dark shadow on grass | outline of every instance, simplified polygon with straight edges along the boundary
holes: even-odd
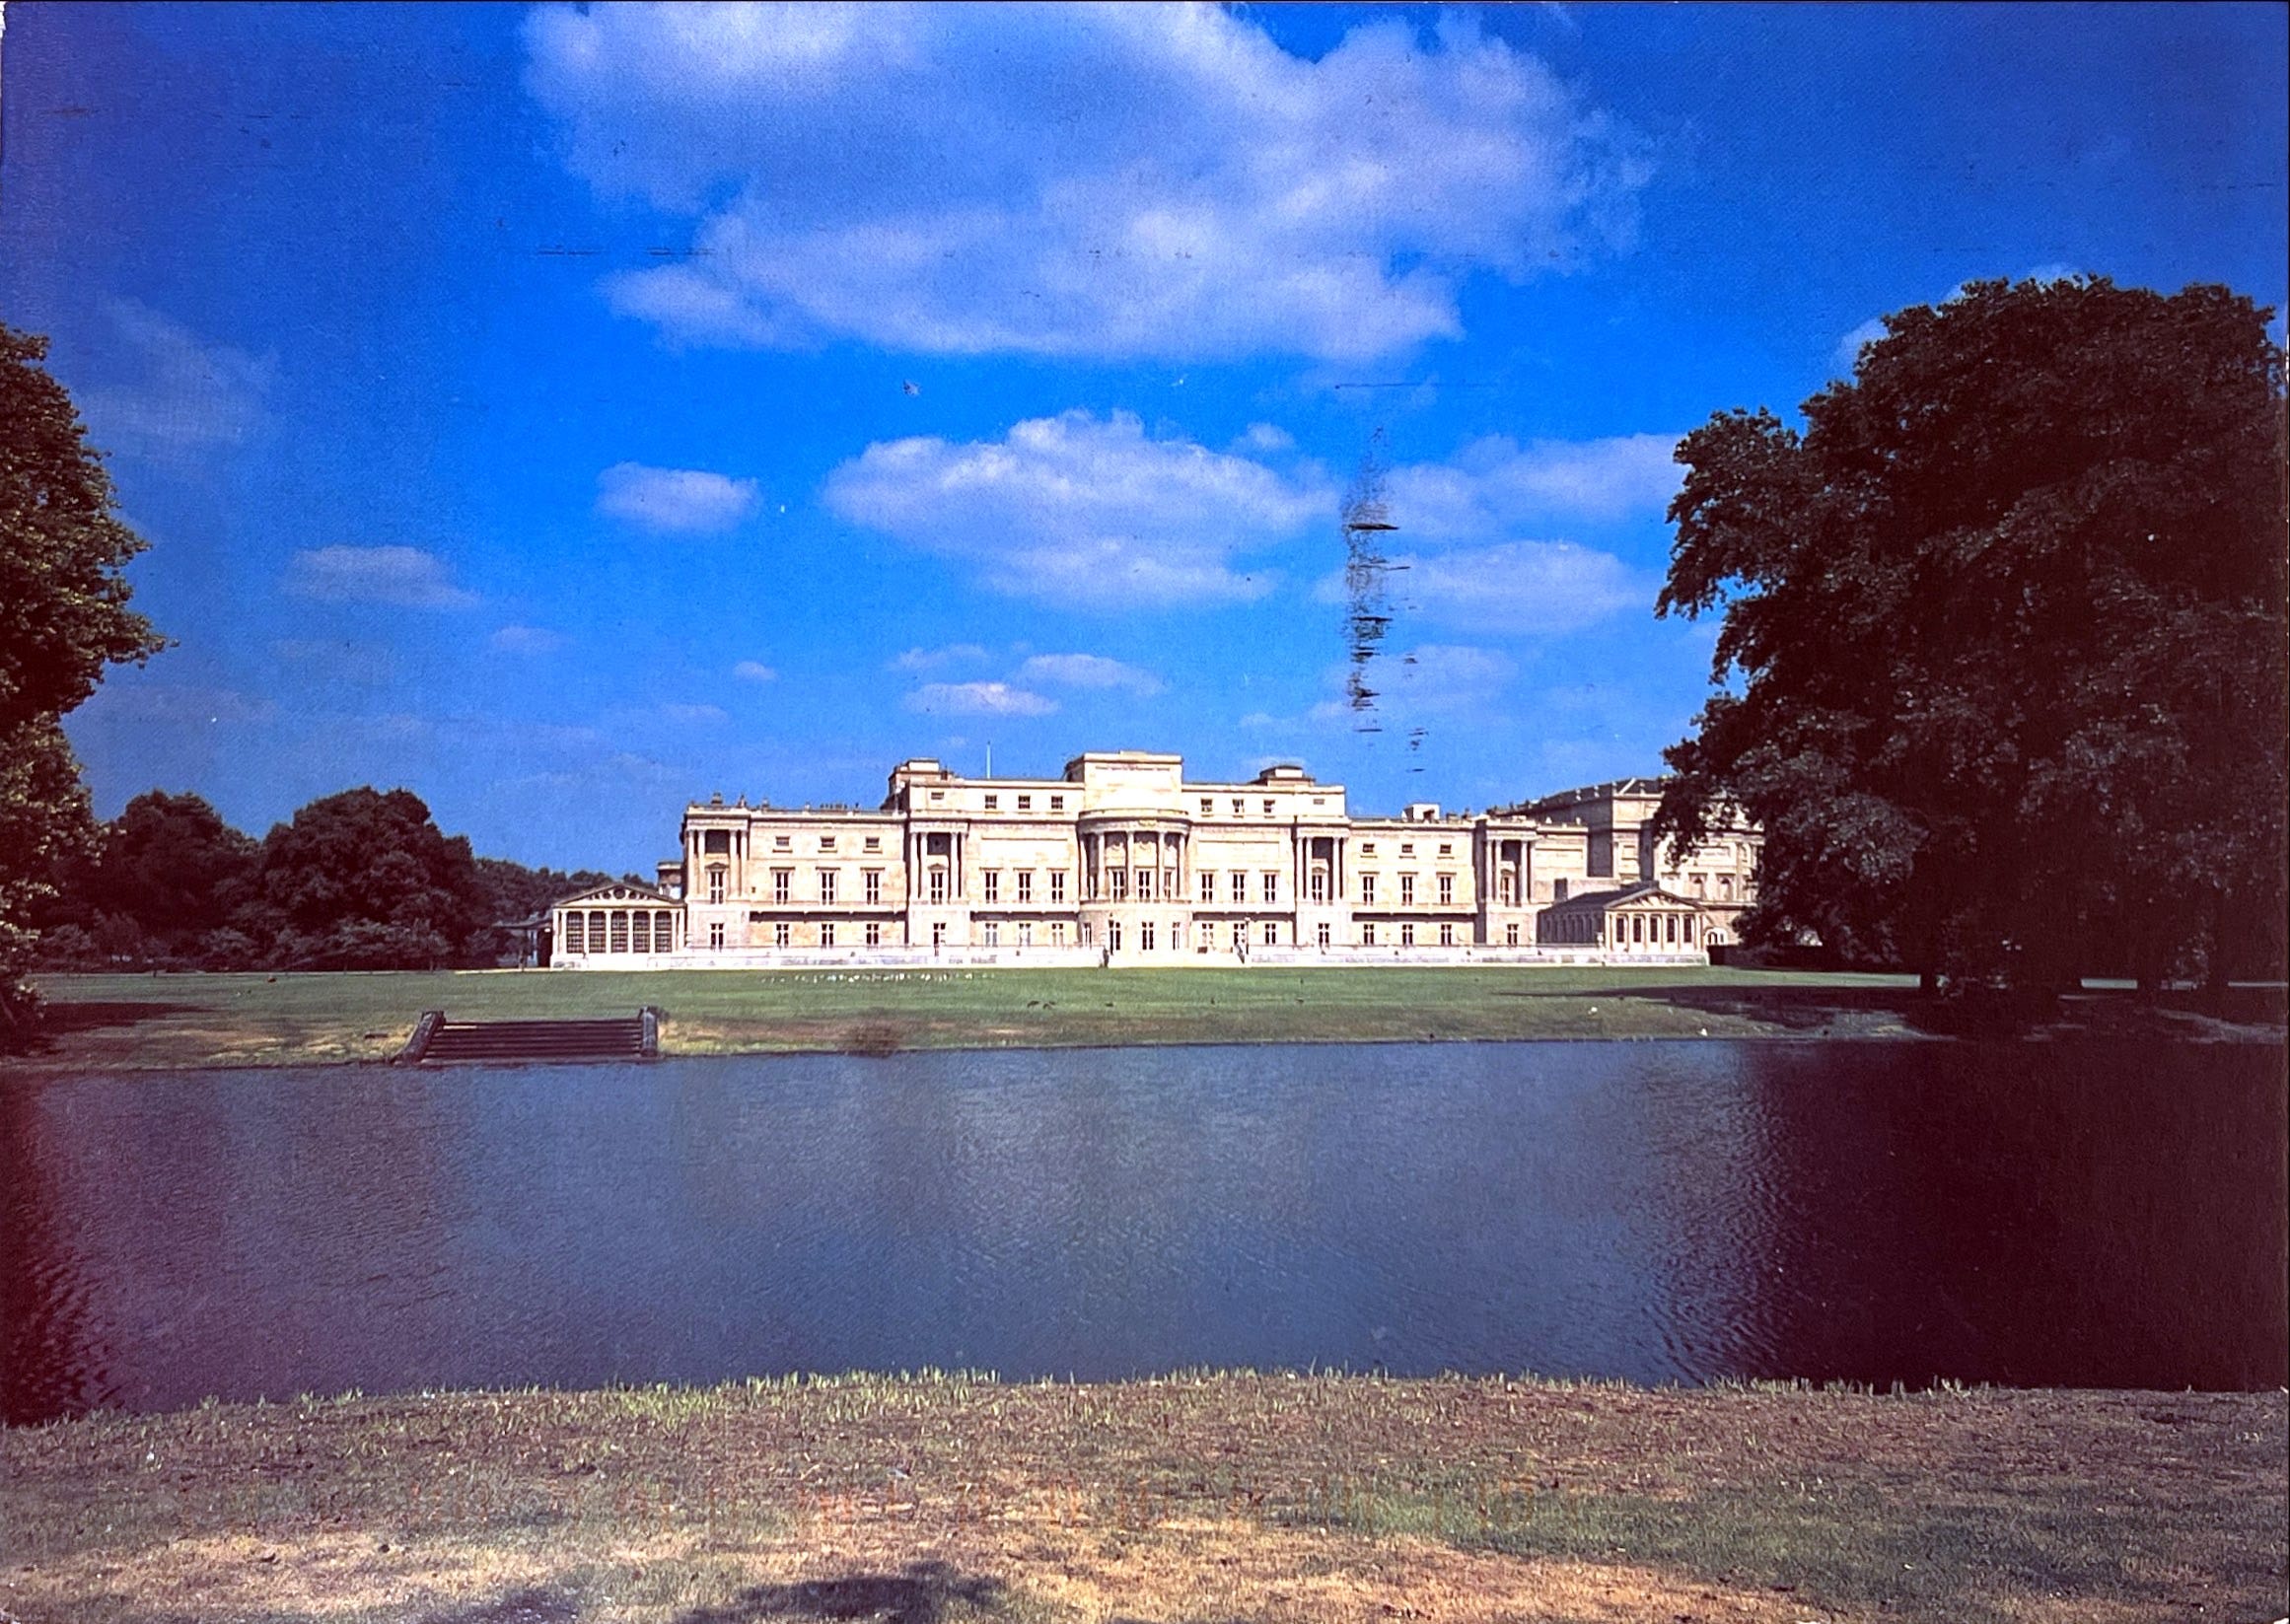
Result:
[[[1503,989],[1497,997],[1539,1000],[1623,999],[1664,1004],[1700,1014],[1754,1021],[1792,1030],[1818,1030],[1841,1021],[1888,1014],[1915,1026],[1931,1002],[1912,987],[1820,986],[1794,981],[1785,985],[1704,984],[1661,985],[1619,980],[1610,984],[1536,990]]]
[[[200,1005],[157,1002],[78,1002],[44,1001],[38,1012],[38,1029],[43,1035],[135,1025],[176,1016],[206,1013]]]
[[[933,1624],[950,1617],[951,1605],[998,1610],[1006,1597],[1005,1588],[993,1578],[964,1577],[947,1564],[933,1561],[910,1564],[897,1574],[862,1574],[837,1579],[751,1587],[727,1603],[700,1607],[680,1616],[675,1624],[786,1624],[825,1620],[882,1620],[886,1624]]]

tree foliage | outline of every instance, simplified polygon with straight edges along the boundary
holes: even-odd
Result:
[[[425,804],[410,791],[359,788],[312,802],[264,838],[252,903],[239,915],[242,926],[269,945],[272,961],[289,968],[435,968],[491,958],[491,903],[466,838],[439,832]]]
[[[1719,413],[1679,447],[1688,476],[1669,513],[1678,534],[1658,613],[1722,613],[1710,697],[1693,736],[1665,752],[1675,771],[1657,832],[1690,847],[1722,807],[1739,807],[1765,826],[1760,901],[1746,927],[1766,941],[1814,934],[1836,948],[1945,973],[2041,983],[2087,971],[2172,972],[2280,961],[2284,885],[2286,616],[2283,356],[2264,331],[2269,313],[2223,288],[2196,286],[2172,297],[2093,279],[1970,285],[1945,304],[1896,313],[1844,380],[1804,403],[1802,433],[1764,411]]]
[[[0,324],[0,1047],[28,1032],[32,1001],[20,978],[36,944],[31,919],[49,894],[55,871],[90,841],[94,826],[76,763],[58,719],[89,697],[108,664],[143,660],[163,645],[146,620],[129,609],[123,567],[145,544],[116,516],[112,486],[65,391],[43,368],[45,341]]]

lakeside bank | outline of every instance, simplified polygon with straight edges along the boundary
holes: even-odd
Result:
[[[539,971],[71,974],[35,978],[49,1007],[50,1047],[5,1064],[18,1071],[161,1070],[390,1060],[424,1009],[444,1009],[464,1020],[564,1019],[662,1008],[661,1051],[672,1055],[1323,1041],[1357,1042],[1631,1038],[1918,1038],[1933,1034],[1930,1007],[1907,976],[1700,966],[1501,968],[952,969],[925,971]],[[2126,994],[2094,993],[2070,1002],[2043,1031],[2281,1042],[2284,1032],[2278,989],[2228,1020],[2187,1004],[2138,1007]]]
[[[225,1406],[0,1429],[0,1616],[61,1624],[201,1616],[673,1621],[681,1624],[856,1618],[1027,1621],[1351,1618],[1789,1621],[1863,1618],[2041,1621],[2280,1617],[2286,1608],[2282,1523],[2290,1503],[2290,1398],[2261,1394],[1947,1389],[1905,1394],[1768,1385],[1685,1389],[1493,1378],[1211,1374],[1109,1384],[1009,1383],[965,1375],[759,1381],[703,1389],[480,1392]]]

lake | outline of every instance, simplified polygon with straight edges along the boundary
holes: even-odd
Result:
[[[704,1382],[761,1374],[967,1367],[1023,1377],[1113,1377],[1198,1366],[1536,1374],[1695,1383],[1730,1377],[2263,1389],[2288,1377],[2284,1052],[2279,1045],[2009,1044],[1702,1041],[1190,1048],[689,1059],[648,1065],[406,1071],[368,1067],[95,1076],[0,1082],[0,1401],[11,1424],[107,1407],[150,1411],[226,1398],[480,1385]]]

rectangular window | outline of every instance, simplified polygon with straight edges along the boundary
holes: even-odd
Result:
[[[783,905],[789,903],[792,897],[792,879],[793,871],[789,869],[774,869],[772,873],[773,890],[773,902]]]
[[[1107,930],[1107,947],[1109,952],[1119,952],[1121,948],[1122,930],[1120,921],[1108,921]]]
[[[1155,894],[1155,883],[1156,871],[1150,868],[1140,868],[1135,871],[1136,892],[1139,901],[1153,900]]]
[[[610,916],[609,952],[622,954],[628,951],[628,914],[622,911],[613,911]]]
[[[883,870],[865,870],[863,874],[863,889],[864,899],[868,904],[879,904],[882,900],[882,887]]]
[[[881,852],[881,840],[879,836],[869,835],[864,838],[863,847],[864,852],[872,853]]]
[[[791,849],[791,836],[787,834],[779,834],[774,837],[773,846],[776,851],[785,851]]]
[[[1262,901],[1268,904],[1277,903],[1279,899],[1279,874],[1275,871],[1266,871],[1260,877],[1260,896]]]
[[[1151,952],[1156,948],[1156,927],[1153,921],[1143,921],[1139,927],[1139,941],[1140,951]]]
[[[774,947],[783,949],[792,946],[792,936],[791,923],[783,921],[773,924]]]
[[[1731,900],[1733,893],[1733,876],[1729,874],[1719,876],[1720,891],[1721,899]]]
[[[865,945],[871,948],[881,946],[881,936],[882,928],[880,922],[870,921],[865,925]]]
[[[1568,896],[1568,881],[1562,877],[1554,880],[1552,895],[1555,902],[1564,902]]]
[[[1129,871],[1125,868],[1115,868],[1109,871],[1111,882],[1111,899],[1117,902],[1126,900],[1128,893],[1128,877]]]
[[[1049,804],[1051,811],[1062,811],[1064,807],[1064,797],[1060,795],[1051,795]]]
[[[1451,948],[1455,945],[1454,938],[1454,926],[1452,922],[1444,922],[1439,926],[1440,938],[1440,945],[1444,948]]]
[[[1049,900],[1053,903],[1061,903],[1065,901],[1066,885],[1066,875],[1064,871],[1051,871],[1049,875]]]
[[[1505,869],[1501,874],[1499,880],[1499,898],[1502,905],[1507,906],[1516,905],[1517,900],[1518,881],[1516,870]]]
[[[722,950],[725,946],[725,925],[720,921],[709,924],[709,947],[713,950]]]
[[[1245,922],[1235,921],[1231,927],[1231,940],[1233,949],[1238,952],[1245,947],[1247,939],[1247,926]]]
[[[1372,947],[1376,945],[1376,927],[1374,923],[1370,922],[1362,925],[1362,945]]]
[[[1214,903],[1216,899],[1216,883],[1214,872],[1202,871],[1196,875],[1198,900],[1203,903]]]
[[[1020,948],[1034,946],[1034,926],[1032,922],[1021,922],[1018,927]]]
[[[1415,943],[1415,926],[1411,923],[1403,923],[1400,928],[1400,945],[1404,947],[1413,947]]]
[[[1441,843],[1437,851],[1441,857],[1449,857],[1453,855],[1452,843]]]
[[[1016,809],[1023,812],[1032,810],[1032,797],[1028,795],[1019,795],[1016,799]]]
[[[943,947],[945,938],[946,927],[944,922],[934,922],[931,929],[931,945],[934,951]]]
[[[823,903],[831,904],[837,901],[838,883],[838,871],[834,869],[823,869],[819,875],[820,900]]]
[[[1016,901],[1021,904],[1030,904],[1034,898],[1034,871],[1026,870],[1017,872],[1016,881]]]
[[[999,799],[997,794],[988,794],[983,797],[983,810],[988,811],[994,811],[998,810]]]
[[[1377,883],[1377,876],[1372,873],[1360,875],[1361,899],[1362,904],[1372,905],[1376,902]]]
[[[998,922],[989,921],[984,924],[983,930],[984,936],[984,945],[988,947],[998,947],[1000,943]]]
[[[1678,944],[1680,939],[1679,930],[1679,916],[1674,914],[1669,916],[1666,931],[1667,941],[1673,945]]]
[[[1272,814],[1275,810],[1275,802],[1270,799],[1264,799],[1261,804],[1261,810],[1266,814]]]
[[[1399,877],[1399,900],[1402,905],[1413,905],[1415,901],[1415,876],[1411,874],[1404,874]]]
[[[1278,946],[1278,926],[1276,922],[1267,921],[1262,924],[1262,944],[1267,947]]]
[[[1317,933],[1317,946],[1324,950],[1328,948],[1331,944],[1331,929],[1327,923],[1323,923],[1318,926]]]
[[[563,939],[562,948],[567,953],[585,953],[585,922],[582,914],[575,912],[564,915]]]
[[[721,903],[725,900],[726,886],[726,871],[720,868],[710,868],[707,877],[707,900],[712,903]]]
[[[706,855],[730,855],[730,830],[720,829],[710,829],[703,832],[702,849]]]
[[[823,921],[820,927],[820,947],[831,949],[836,945],[836,927],[833,921]]]
[[[1247,894],[1247,874],[1243,871],[1233,871],[1229,876],[1232,900],[1236,903],[1246,902]]]
[[[982,871],[982,900],[990,904],[1000,902],[1000,871],[990,869]]]
[[[676,936],[676,915],[664,912],[656,917],[654,933],[654,952],[659,953],[668,953],[674,950]]]
[[[1451,874],[1441,874],[1438,878],[1438,900],[1443,905],[1452,905],[1455,899],[1455,877]]]
[[[821,852],[832,852],[836,850],[836,837],[831,834],[821,837],[820,846]]]
[[[651,951],[650,938],[650,922],[653,915],[648,911],[635,911],[631,918],[631,953],[646,953]]]
[[[947,875],[944,869],[934,869],[930,872],[928,883],[929,898],[932,904],[944,904],[947,899]]]
[[[1052,946],[1061,947],[1065,946],[1065,924],[1061,921],[1053,921],[1050,925],[1050,937]]]
[[[1232,813],[1237,816],[1245,814],[1245,803],[1242,799],[1236,798],[1231,801]]]
[[[1203,816],[1213,815],[1213,798],[1203,797],[1199,800],[1200,812]]]
[[[1321,903],[1326,901],[1327,876],[1325,870],[1315,870],[1311,876],[1310,889],[1312,902]]]
[[[1519,945],[1519,926],[1515,923],[1506,925],[1506,946],[1515,947]]]

